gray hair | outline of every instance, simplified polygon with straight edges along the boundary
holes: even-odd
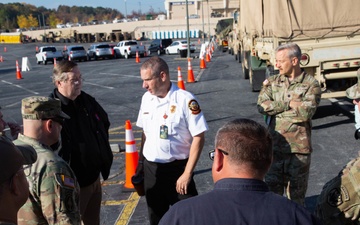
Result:
[[[74,67],[78,67],[77,63],[71,61],[65,60],[61,60],[63,61],[59,61],[53,70],[52,81],[55,84],[55,86],[57,81],[64,81],[66,80],[68,75],[67,73],[72,71]]]
[[[283,50],[288,50],[288,57],[291,58],[295,57],[298,58],[299,62],[301,59],[301,55],[302,55],[300,47],[297,44],[293,43],[288,43],[281,45],[276,48],[275,51],[276,53]]]

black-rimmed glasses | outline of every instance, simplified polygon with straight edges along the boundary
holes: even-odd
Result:
[[[212,160],[214,160],[215,154],[215,149],[211,150],[209,152],[209,158]],[[217,148],[221,153],[225,155],[229,155],[229,153],[221,149]]]

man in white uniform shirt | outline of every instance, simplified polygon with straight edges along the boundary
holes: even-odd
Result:
[[[143,88],[148,90],[143,96],[136,126],[143,128],[142,139],[140,153],[140,159],[136,173],[144,173],[144,177],[145,195],[147,203],[150,223],[152,225],[158,224],[163,215],[166,213],[170,206],[181,200],[194,196],[198,194],[196,188],[193,178],[193,172],[202,150],[204,144],[205,138],[204,132],[208,130],[207,124],[200,107],[193,94],[179,88],[170,82],[169,69],[167,63],[159,57],[155,56],[143,63],[140,70],[141,78],[143,81]]]

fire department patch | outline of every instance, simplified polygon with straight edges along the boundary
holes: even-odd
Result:
[[[189,108],[192,112],[192,114],[196,115],[200,113],[201,111],[200,107],[197,101],[193,99],[194,100],[189,101],[188,108],[189,106]]]

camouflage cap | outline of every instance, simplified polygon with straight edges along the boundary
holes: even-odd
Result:
[[[349,99],[360,99],[360,69],[358,69],[357,74],[357,78],[358,80],[357,84],[354,85],[346,90],[346,94]]]
[[[21,107],[22,117],[25,119],[35,120],[46,119],[57,117],[61,117],[66,119],[70,119],[70,117],[61,110],[61,103],[59,99],[50,98],[48,97],[34,96],[32,97],[24,98],[22,101],[22,109]]]
[[[10,179],[23,165],[32,164],[37,160],[37,154],[33,147],[29,145],[19,145],[15,146],[9,139],[3,136],[0,136],[0,184]]]

